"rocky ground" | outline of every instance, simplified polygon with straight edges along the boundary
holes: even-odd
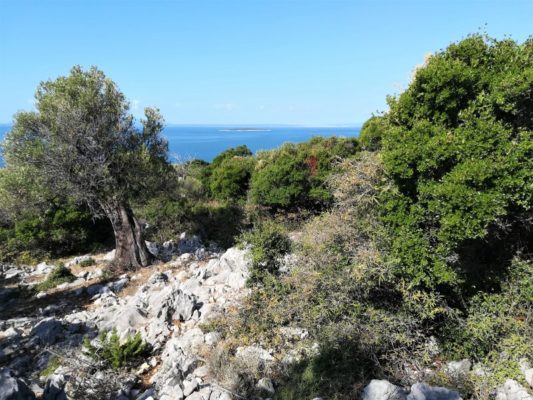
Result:
[[[94,266],[82,267],[89,255],[67,260],[66,265],[77,278],[45,292],[32,292],[31,287],[44,279],[54,266],[44,263],[32,268],[3,266],[0,277],[0,400],[44,399],[49,400],[79,399],[154,400],[218,400],[240,398],[225,381],[221,382],[211,369],[210,357],[216,352],[221,336],[206,328],[213,318],[221,318],[238,308],[248,290],[245,286],[249,264],[247,250],[233,248],[223,251],[204,248],[197,238],[182,236],[181,240],[158,246],[150,243],[150,250],[163,261],[149,268],[116,276],[106,274],[105,267],[114,254],[92,256],[96,261]],[[139,332],[150,349],[134,367],[119,371],[103,368],[81,346],[85,337],[98,345],[98,332],[113,330],[124,340]],[[383,380],[373,380],[365,388],[363,398],[369,400],[420,400],[461,399],[459,392],[417,383],[407,390]],[[238,347],[235,357],[241,359],[243,364],[263,365],[278,362],[272,351],[256,345]],[[526,389],[515,381],[508,380],[497,392],[497,400],[532,400]],[[275,383],[265,376],[255,382],[257,394],[265,398],[275,395]],[[456,374],[472,368],[467,361],[449,365]],[[527,380],[533,386],[533,369],[525,362],[523,368]],[[306,332],[292,328],[286,335],[304,340]]]

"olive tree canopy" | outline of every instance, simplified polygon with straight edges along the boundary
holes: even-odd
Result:
[[[95,66],[85,72],[80,66],[74,66],[69,75],[41,83],[36,92],[35,112],[21,112],[15,115],[13,128],[8,134],[2,146],[7,168],[31,168],[48,189],[60,194],[65,194],[88,205],[95,216],[106,216],[113,226],[116,244],[115,264],[124,268],[134,268],[148,265],[152,258],[145,245],[142,230],[130,206],[131,201],[141,199],[159,188],[169,167],[167,156],[168,144],[161,135],[163,120],[157,109],[147,108],[139,127],[129,112],[129,103],[113,81]]]

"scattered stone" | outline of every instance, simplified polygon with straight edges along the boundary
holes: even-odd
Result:
[[[371,382],[364,388],[362,400],[406,400],[406,395],[403,389],[391,383],[386,380],[371,380]]]
[[[511,379],[507,379],[504,384],[498,387],[496,391],[496,395],[495,400],[533,400],[533,396],[529,394],[525,388],[516,381]]]
[[[193,393],[198,387],[198,381],[194,377],[190,379],[187,379],[183,384],[183,395],[186,397]]]
[[[465,359],[458,361],[452,361],[447,363],[444,368],[444,372],[453,380],[458,381],[464,378],[468,374],[472,367],[471,360]]]
[[[260,392],[262,392],[267,393],[271,395],[275,394],[275,390],[274,385],[271,379],[269,378],[262,378],[257,382],[256,387],[256,389]]]
[[[42,320],[36,325],[31,329],[30,335],[33,340],[37,340],[40,345],[44,346],[53,344],[57,342],[60,338],[64,337],[64,328],[61,322],[52,317],[50,317]]]
[[[69,268],[73,266],[77,265],[81,263],[89,260],[92,258],[91,255],[81,255],[83,256],[78,256],[74,258],[65,264],[66,267]]]
[[[142,375],[149,371],[150,370],[150,366],[148,363],[144,362],[144,363],[140,365],[140,366],[137,370],[136,375]]]
[[[206,334],[205,333],[204,339],[205,343],[210,346],[214,346],[215,345],[220,341],[222,336],[220,332],[210,332]]]
[[[521,359],[519,363],[521,372],[523,373],[524,377],[524,378],[529,385],[529,386],[533,388],[533,369],[527,359],[523,358],[524,359]]]
[[[21,379],[17,378],[13,371],[7,368],[0,368],[0,400],[33,400],[36,398],[35,395],[29,388]]]
[[[107,286],[110,290],[114,292],[118,292],[124,288],[129,282],[129,279],[127,278],[122,278],[118,280],[113,282],[108,283]]]
[[[417,383],[411,386],[411,391],[407,397],[407,400],[461,400],[459,393],[442,387],[436,387],[430,386],[424,383]]]
[[[157,396],[156,395],[155,389],[151,388],[145,391],[137,397],[136,396],[135,400],[146,400],[153,399],[153,396]]]
[[[9,328],[5,330],[0,332],[0,340],[7,340],[20,335],[20,332],[15,329],[14,327],[9,327]]]
[[[46,262],[42,262],[36,266],[34,272],[38,274],[46,274],[50,272],[54,269],[54,265],[47,264]]]
[[[64,390],[65,384],[65,379],[64,375],[59,374],[57,375],[51,375],[47,380],[44,390],[43,396],[43,400],[68,400]]]
[[[102,259],[105,261],[110,262],[114,260],[115,256],[115,254],[116,250],[114,249],[104,255]]]

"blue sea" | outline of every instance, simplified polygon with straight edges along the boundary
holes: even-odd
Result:
[[[196,125],[192,126],[175,125],[164,128],[163,135],[168,139],[170,156],[172,161],[185,161],[193,159],[201,159],[210,162],[219,153],[229,148],[241,145],[247,145],[254,153],[260,150],[266,150],[275,148],[286,142],[291,142],[295,143],[307,141],[314,136],[330,136],[349,137],[358,136],[360,128],[355,126],[329,127],[267,126],[226,126]],[[0,141],[11,128],[7,125],[0,125]]]

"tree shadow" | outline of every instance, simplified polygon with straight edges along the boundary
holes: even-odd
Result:
[[[85,310],[88,306],[94,302],[93,295],[87,294],[87,289],[101,285],[104,285],[117,277],[112,276],[107,279],[92,283],[86,286],[62,289],[56,289],[52,292],[38,298],[35,295],[35,290],[28,286],[20,285],[16,287],[0,287],[1,292],[5,292],[4,299],[0,306],[0,321],[17,318],[29,318],[54,316],[60,318],[72,313]],[[83,287],[85,289],[81,294],[79,289]]]
[[[283,380],[283,384],[279,387],[275,397],[276,400],[294,400],[318,398],[336,399],[340,400],[360,398],[364,385],[372,378],[383,377],[385,373],[376,356],[369,348],[364,348],[355,340],[346,340],[333,345],[323,345],[318,355],[306,358],[299,362],[290,366]]]

